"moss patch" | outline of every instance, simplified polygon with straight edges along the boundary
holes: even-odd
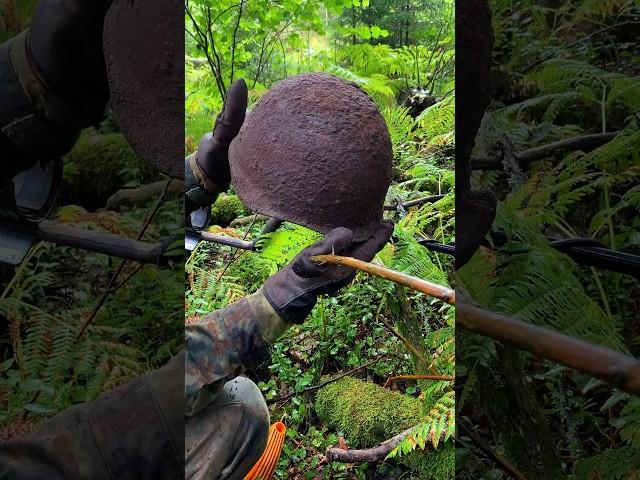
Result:
[[[353,448],[365,448],[379,443],[425,420],[421,401],[413,397],[388,390],[369,382],[364,382],[350,377],[346,377],[321,388],[316,395],[316,409],[320,418],[332,427],[345,433],[345,437]]]
[[[248,212],[240,200],[237,195],[224,194],[220,194],[211,208],[211,224],[226,227],[235,219],[248,214]]]
[[[455,446],[453,441],[448,441],[447,443],[439,445],[438,449],[428,452],[416,452],[400,458],[401,461],[417,474],[414,478],[421,480],[453,480],[455,476],[456,457],[455,450]]]
[[[374,384],[349,377],[345,377],[324,387],[316,393],[316,409],[318,416],[332,428],[343,432],[351,448],[369,448],[401,432],[426,420],[426,410],[428,403],[410,396],[388,390]],[[405,456],[395,458],[412,469],[416,476],[410,477],[422,480],[444,480],[453,479],[455,475],[455,448],[453,442],[449,441],[431,452],[417,451]]]

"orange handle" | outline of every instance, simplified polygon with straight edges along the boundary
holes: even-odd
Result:
[[[267,445],[262,455],[250,471],[244,478],[244,480],[270,480],[274,472],[280,457],[286,431],[285,425],[281,422],[276,422],[270,426]]]

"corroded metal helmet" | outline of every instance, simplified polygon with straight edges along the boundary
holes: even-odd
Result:
[[[311,73],[291,77],[279,83],[266,93],[247,117],[239,133],[230,146],[229,156],[232,182],[238,195],[245,205],[253,211],[302,225],[323,233],[340,226],[352,229],[355,239],[365,239],[378,228],[382,219],[384,199],[392,178],[392,147],[385,122],[371,98],[354,84],[327,74]]]
[[[104,26],[104,51],[112,103],[120,128],[135,151],[141,158],[175,179],[184,177],[184,110],[184,54],[182,46],[175,42],[184,35],[184,0],[116,0],[107,14]]]

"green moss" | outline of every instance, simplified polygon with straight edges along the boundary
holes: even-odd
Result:
[[[438,448],[429,452],[419,452],[417,451],[406,456],[400,457],[400,460],[410,468],[414,472],[416,472],[416,479],[423,480],[453,480],[455,477],[456,458],[454,442],[450,441],[445,444],[440,444]]]
[[[366,448],[371,447],[413,426],[425,421],[428,402],[382,388],[378,385],[349,377],[345,377],[324,387],[317,392],[315,405],[318,416],[332,428],[344,432],[345,437],[353,448]],[[449,441],[431,452],[415,451],[408,455],[395,458],[410,468],[414,474],[411,478],[422,480],[444,480],[453,479],[455,475],[455,450],[453,442]]]
[[[316,409],[320,418],[332,427],[345,433],[345,438],[350,442],[351,446],[356,448],[369,447],[379,443],[425,420],[421,401],[413,397],[385,389],[372,383],[361,381],[350,377],[346,377],[321,388],[316,395]]]
[[[211,208],[211,224],[225,227],[229,225],[234,219],[249,214],[240,200],[236,195],[220,194],[216,201]]]
[[[116,133],[101,135],[91,131],[85,131],[69,154],[64,158],[64,171],[61,192],[60,204],[72,203],[81,205],[89,210],[104,207],[109,196],[122,188],[139,186],[155,180],[159,178],[157,171],[140,159],[129,145],[123,135]]]

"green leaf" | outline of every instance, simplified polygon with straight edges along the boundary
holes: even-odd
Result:
[[[56,409],[40,404],[38,404],[34,403],[24,404],[23,409],[32,413],[39,414],[48,414],[55,413]]]

